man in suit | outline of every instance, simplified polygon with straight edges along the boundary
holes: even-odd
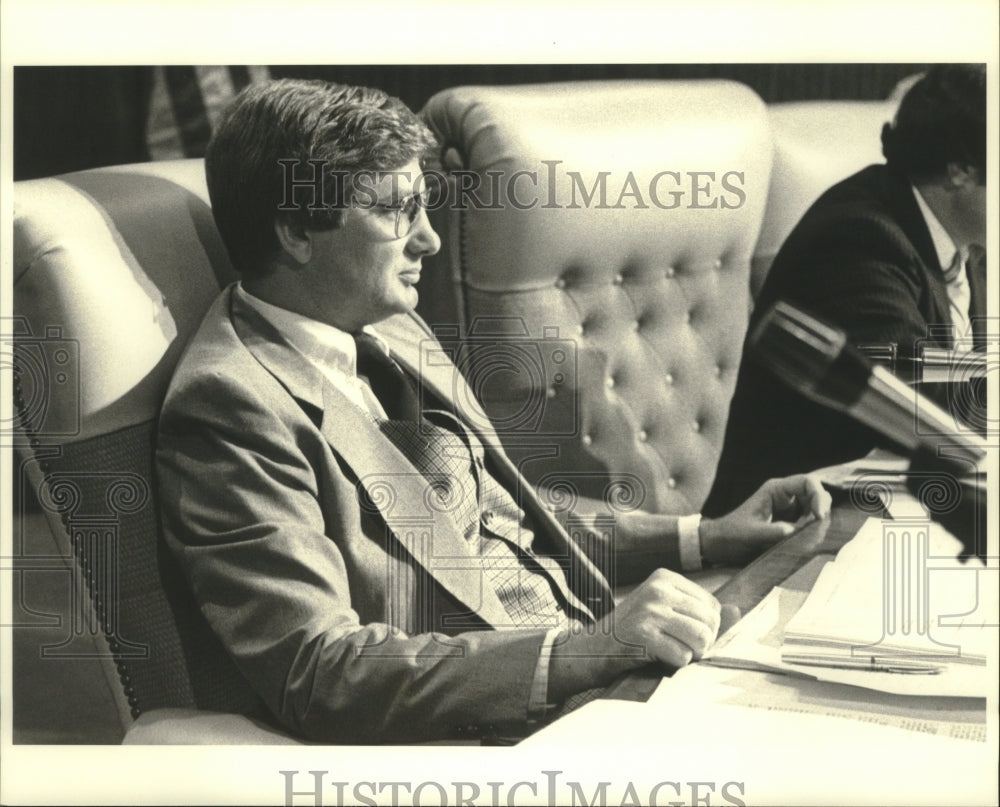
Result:
[[[892,125],[886,124],[882,136],[885,164],[870,166],[830,188],[809,209],[779,250],[756,303],[748,334],[779,299],[787,301],[846,331],[849,344],[894,349],[902,367],[926,345],[948,348],[969,346],[981,339],[986,311],[985,245],[986,225],[986,119],[985,68],[981,65],[939,65],[928,71],[905,94]],[[733,400],[717,477],[705,508],[706,514],[723,512],[768,477],[806,471],[859,458],[881,442],[877,433],[844,415],[835,413],[791,390],[745,348]]]
[[[794,528],[778,517],[823,517],[830,500],[814,480],[803,476],[770,482],[733,514],[715,521],[626,513],[614,527],[615,564],[643,581],[615,607],[606,578],[541,503],[505,454],[487,417],[414,309],[422,259],[441,245],[423,210],[421,159],[436,147],[429,129],[400,102],[379,91],[313,82],[285,81],[254,86],[241,93],[218,126],[205,159],[214,217],[241,281],[222,291],[178,365],[161,414],[157,454],[164,532],[202,611],[247,680],[282,726],[313,740],[364,743],[523,734],[581,694],[605,686],[625,671],[653,661],[673,669],[699,657],[716,637],[723,614],[715,598],[679,574],[662,568],[743,560]]]

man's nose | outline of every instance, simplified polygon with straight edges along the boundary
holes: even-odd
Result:
[[[431,225],[426,209],[422,207],[411,229],[407,246],[408,250],[421,256],[435,255],[440,249],[441,240]]]

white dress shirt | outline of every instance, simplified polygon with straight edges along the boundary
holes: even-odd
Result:
[[[927,204],[917,188],[913,187],[914,196],[929,230],[936,253],[943,270],[947,273],[955,260],[960,261],[956,276],[945,283],[948,295],[956,349],[972,349],[972,332],[969,312],[971,300],[971,295],[966,268],[968,249],[959,249]]]
[[[368,385],[358,377],[356,367],[357,355],[354,337],[349,333],[335,327],[263,301],[243,289],[242,284],[236,284],[235,293],[241,301],[256,311],[314,367],[320,371],[338,391],[342,393],[353,403],[372,417],[383,420],[388,418],[383,408]],[[389,353],[383,339],[366,326],[363,331],[373,337]]]

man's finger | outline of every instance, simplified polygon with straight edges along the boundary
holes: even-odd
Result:
[[[826,517],[829,513],[832,503],[832,497],[817,477],[810,475],[805,477],[806,490],[812,514],[821,519]]]
[[[717,616],[711,625],[707,624],[704,621],[679,614],[677,614],[659,625],[659,635],[681,643],[690,652],[693,659],[699,659],[712,644],[718,634],[719,621]]]
[[[668,666],[679,668],[688,664],[693,658],[693,653],[690,647],[672,636],[661,633],[647,645],[646,650],[649,656]]]
[[[773,509],[778,512],[788,512],[796,503],[803,514],[808,513],[818,518],[823,518],[828,514],[831,503],[831,497],[822,485],[821,481],[814,475],[798,475],[774,480],[774,485],[769,492]]]
[[[669,596],[669,589],[673,588],[712,607],[717,611],[719,607],[718,601],[711,593],[695,582],[679,574],[663,569],[658,569],[651,574],[647,581],[658,586],[663,596]]]
[[[799,528],[800,524],[783,521],[775,521],[767,523],[761,523],[753,525],[748,529],[745,538],[746,543],[770,544],[791,535]]]

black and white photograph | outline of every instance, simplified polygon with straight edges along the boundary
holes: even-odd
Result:
[[[0,471],[0,804],[705,805],[997,804],[1000,587],[996,482],[1000,452],[1000,283],[997,272],[998,11],[989,3],[782,4],[440,4],[24,3],[3,6]]]

